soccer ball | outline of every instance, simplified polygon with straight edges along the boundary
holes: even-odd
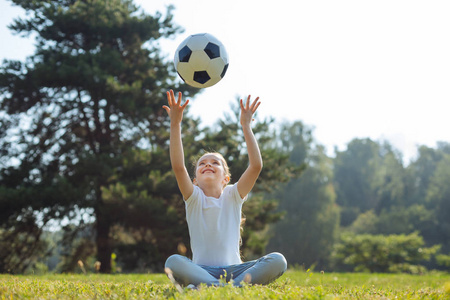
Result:
[[[174,62],[176,70],[183,81],[192,86],[198,88],[204,88],[209,87],[219,82],[224,76],[227,70],[229,64],[228,60],[228,56],[224,46],[217,38],[208,33],[202,33],[200,34],[195,34],[188,37],[179,45],[175,53]]]

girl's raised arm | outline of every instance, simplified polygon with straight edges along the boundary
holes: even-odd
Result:
[[[249,162],[249,164],[246,170],[242,175],[239,180],[237,184],[237,188],[240,195],[243,198],[251,191],[258,178],[263,166],[263,163],[259,147],[256,139],[251,128],[251,123],[253,119],[253,116],[260,104],[258,96],[250,105],[250,100],[251,96],[249,94],[245,106],[242,99],[240,100],[241,112],[240,122],[242,126],[244,137],[247,147]]]
[[[173,90],[170,90],[167,94],[168,102],[169,106],[164,105],[163,107],[169,115],[171,121],[170,126],[170,157],[172,168],[175,174],[179,189],[185,201],[193,194],[193,184],[190,178],[187,170],[185,166],[184,153],[181,135],[181,124],[184,110],[190,101],[188,100],[181,106],[182,93],[178,92],[178,100],[175,100],[175,96]]]

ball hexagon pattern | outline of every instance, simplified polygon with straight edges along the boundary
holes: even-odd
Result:
[[[183,81],[192,86],[198,88],[204,88],[209,87],[219,82],[225,75],[229,64],[228,59],[228,55],[224,46],[217,38],[208,33],[203,33],[199,34],[195,34],[188,37],[179,45],[175,53],[174,62],[176,70]]]

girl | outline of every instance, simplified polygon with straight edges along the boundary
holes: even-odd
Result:
[[[184,109],[188,106],[189,100],[181,105],[181,91],[176,101],[173,90],[167,92],[168,106],[163,106],[170,118],[170,157],[173,170],[186,207],[186,215],[189,231],[193,256],[192,260],[180,255],[173,255],[168,258],[165,265],[169,277],[184,286],[191,285],[197,286],[202,283],[216,286],[220,285],[220,277],[236,286],[240,286],[242,282],[254,284],[268,284],[280,276],[286,271],[287,263],[283,255],[279,253],[272,253],[256,260],[243,263],[240,258],[239,246],[240,242],[240,227],[242,206],[253,187],[259,175],[263,165],[259,147],[250,125],[253,115],[260,104],[257,97],[250,105],[250,95],[245,104],[240,100],[241,113],[240,120],[248,152],[249,165],[236,184],[228,185],[230,178],[227,164],[222,155],[215,153],[205,153],[196,164],[195,178],[192,182],[185,166],[183,146],[181,136],[181,125]]]

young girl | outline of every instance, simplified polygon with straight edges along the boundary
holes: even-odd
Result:
[[[228,282],[232,281],[235,286],[240,286],[242,282],[254,284],[268,284],[280,276],[286,271],[287,263],[283,255],[279,253],[271,253],[256,260],[243,263],[240,258],[239,246],[240,242],[240,227],[242,206],[253,187],[259,175],[263,165],[259,147],[250,125],[253,115],[260,104],[257,97],[250,105],[250,95],[245,104],[240,100],[241,113],[240,120],[248,152],[249,165],[236,184],[228,185],[230,178],[227,164],[222,155],[215,153],[205,153],[196,164],[195,178],[192,182],[185,166],[183,146],[181,136],[181,124],[184,110],[190,101],[188,100],[182,105],[180,92],[176,101],[173,90],[167,92],[168,106],[163,106],[171,119],[170,132],[170,157],[173,170],[186,207],[186,215],[189,231],[193,256],[192,260],[180,255],[173,255],[168,258],[165,265],[168,275],[182,285],[196,285],[202,284],[219,286],[221,277]]]

